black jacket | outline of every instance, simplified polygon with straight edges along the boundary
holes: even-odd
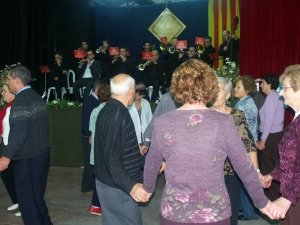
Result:
[[[90,67],[91,73],[94,79],[96,80],[101,78],[102,74],[102,66],[101,62],[100,62],[96,60],[94,60]],[[83,76],[87,66],[87,62],[85,62],[82,67],[83,68],[78,68],[77,73],[76,71],[77,79],[82,79]]]

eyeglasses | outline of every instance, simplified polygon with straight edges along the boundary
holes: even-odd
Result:
[[[276,91],[279,92],[284,91],[286,91],[290,88],[294,88],[290,86],[287,86],[279,85]]]

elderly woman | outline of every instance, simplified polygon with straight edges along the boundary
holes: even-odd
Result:
[[[257,153],[254,140],[249,130],[247,125],[245,116],[243,112],[237,109],[228,107],[226,104],[227,100],[231,97],[232,85],[231,81],[225,78],[218,78],[219,84],[219,92],[218,96],[216,100],[211,108],[219,112],[231,115],[232,116],[237,129],[243,142],[247,152],[250,158],[255,169],[258,170]],[[225,164],[224,170],[225,176],[225,182],[228,192],[230,198],[232,215],[231,218],[231,225],[237,225],[240,199],[240,195],[241,187],[239,179],[234,170],[230,162],[227,157]],[[258,173],[261,180],[263,180],[262,174]]]
[[[274,202],[285,209],[282,215],[282,218],[287,211],[286,218],[281,221],[281,225],[292,225],[299,224],[300,218],[300,198],[299,200],[300,192],[300,142],[300,101],[300,65],[293,65],[286,68],[283,74],[280,78],[280,82],[282,83],[282,88],[280,95],[284,97],[284,103],[292,108],[295,112],[295,117],[284,133],[283,137],[278,147],[280,159],[280,163],[270,174],[265,177],[268,183],[267,187],[271,184],[272,178],[280,182],[280,191],[283,196]]]
[[[189,225],[194,224],[229,225],[231,213],[229,198],[224,180],[224,159],[229,158],[236,171],[246,186],[256,206],[266,213],[269,209],[274,207],[264,195],[256,172],[246,152],[231,116],[213,110],[206,107],[206,103],[214,99],[218,91],[218,81],[212,69],[202,61],[192,59],[180,65],[173,74],[171,89],[177,102],[184,104],[179,108],[155,119],[151,146],[146,159],[143,188],[149,193],[154,192],[158,172],[163,159],[168,163],[165,171],[166,183],[161,204],[161,225]]]
[[[2,89],[1,94],[4,102],[6,103],[5,107],[2,108],[0,112],[0,131],[1,137],[0,142],[2,142],[4,146],[4,150],[5,152],[5,147],[8,143],[8,139],[10,128],[9,120],[10,110],[12,105],[15,98],[14,94],[10,92],[8,87],[5,83],[2,87]],[[11,163],[6,170],[2,172],[1,173],[1,177],[13,204],[7,208],[7,211],[12,211],[18,209],[18,203],[16,191],[15,186],[13,169]],[[22,213],[18,212],[14,214],[19,217]]]
[[[245,113],[246,121],[249,127],[250,132],[253,137],[255,142],[257,141],[257,128],[258,110],[253,99],[251,95],[256,92],[256,85],[254,80],[249,76],[245,75],[240,77],[237,81],[236,85],[234,89],[234,96],[239,99],[239,100],[235,106],[235,108],[239,109]],[[241,192],[240,206],[243,214],[239,216],[239,220],[258,219],[259,216],[243,186]]]
[[[258,141],[257,146],[261,151],[259,151],[260,167],[262,174],[269,174],[279,163],[278,149],[278,145],[282,138],[283,133],[284,117],[284,104],[282,99],[276,91],[279,85],[279,77],[275,74],[265,74],[262,78],[262,82],[260,86],[263,93],[267,95],[265,102],[262,107],[259,111],[261,122],[259,129],[261,133],[261,137],[259,143]],[[268,198],[273,201],[280,197],[278,181],[274,183],[269,189],[265,189],[265,193]]]

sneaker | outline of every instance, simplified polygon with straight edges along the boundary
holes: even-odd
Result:
[[[98,207],[91,205],[90,204],[89,211],[91,214],[101,216],[102,215],[102,211],[101,207]]]
[[[16,217],[21,217],[21,212],[18,212],[16,213],[15,214]]]
[[[17,209],[18,208],[18,204],[14,204],[10,206],[7,208],[7,211],[12,211]]]

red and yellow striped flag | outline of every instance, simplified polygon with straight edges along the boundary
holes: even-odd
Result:
[[[212,44],[216,49],[218,51],[219,46],[222,42],[222,32],[225,30],[229,30],[232,34],[233,30],[233,25],[234,17],[236,16],[240,18],[239,4],[239,0],[209,0],[208,5],[208,33],[212,38]],[[222,60],[217,60],[215,63],[214,67],[217,68],[221,65],[222,65]],[[240,32],[239,25],[235,33],[236,36],[240,37]]]

